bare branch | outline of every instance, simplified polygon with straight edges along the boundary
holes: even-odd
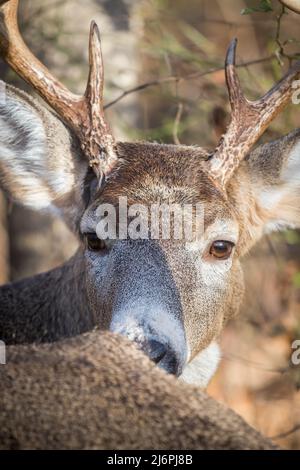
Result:
[[[267,372],[273,373],[284,374],[288,372],[289,371],[289,367],[274,368],[265,365],[245,358],[232,353],[227,353],[229,354],[223,354],[223,359],[230,361],[236,361],[245,364],[245,365],[255,369]]]
[[[285,432],[278,434],[274,436],[270,437],[270,439],[274,440],[281,439],[290,435],[291,434],[296,432],[300,430],[300,423],[299,423],[289,430]]]
[[[182,81],[194,80],[223,70],[224,69],[223,64],[222,66],[216,67],[203,72],[194,72],[184,76],[174,75],[169,76],[152,80],[136,86],[124,91],[117,97],[105,105],[104,110],[114,105],[130,94],[137,92],[140,92],[148,88],[155,86],[159,86],[168,83],[178,83]],[[236,65],[238,67],[245,67],[253,65],[271,61],[275,59],[277,55],[273,54],[263,58],[257,59],[252,60],[247,62],[243,62]]]
[[[284,58],[288,59],[289,63],[290,66],[293,60],[295,60],[299,59],[300,54],[299,53],[293,54],[292,55],[285,52],[285,47],[288,41],[282,41],[280,35],[281,37],[281,32],[282,20],[285,14],[286,14],[285,7],[286,6],[282,5],[281,10],[276,20],[276,28],[275,41],[278,47],[276,54],[277,60],[282,67],[283,63],[282,58]]]
[[[180,142],[178,136],[178,131],[183,110],[183,104],[179,102],[176,115],[173,128],[173,140],[176,145],[180,145]]]

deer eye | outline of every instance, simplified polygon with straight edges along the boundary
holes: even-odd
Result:
[[[234,243],[229,241],[219,240],[212,242],[209,253],[215,258],[219,259],[220,260],[225,260],[229,258],[231,254],[234,247]]]
[[[99,251],[103,250],[107,248],[104,240],[99,239],[96,233],[88,233],[86,234],[85,235],[85,240],[87,248],[92,251]]]

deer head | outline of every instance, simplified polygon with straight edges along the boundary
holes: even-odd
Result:
[[[34,209],[54,211],[62,216],[81,241],[80,255],[84,264],[88,309],[101,317],[101,326],[129,337],[164,369],[177,375],[201,352],[209,349],[219,334],[225,321],[237,312],[243,291],[243,278],[239,260],[264,233],[278,228],[300,225],[299,197],[300,193],[300,129],[274,142],[252,148],[269,124],[291,99],[293,82],[300,74],[300,62],[291,68],[285,77],[262,98],[252,103],[244,97],[235,68],[236,39],[230,44],[226,60],[225,70],[232,112],[231,123],[216,150],[210,153],[199,147],[164,145],[153,143],[127,143],[115,141],[104,118],[103,105],[103,69],[99,33],[96,25],[92,22],[90,37],[90,70],[87,88],[83,97],[72,94],[30,53],[21,38],[17,25],[17,0],[7,0],[0,8],[0,52],[9,65],[34,88],[56,113],[50,111],[22,92],[7,86],[0,105],[0,172],[2,185],[15,200]],[[98,208],[119,206],[120,198],[127,198],[128,206],[148,207],[156,203],[203,206],[203,230],[191,240],[159,237],[143,239],[122,238],[99,239],[97,227],[105,215]],[[121,225],[118,217],[115,225]]]

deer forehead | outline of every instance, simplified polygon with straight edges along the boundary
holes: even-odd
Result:
[[[183,202],[187,198],[192,198],[201,193],[204,196],[216,193],[216,186],[208,179],[205,163],[208,154],[202,147],[168,145],[153,143],[119,143],[117,152],[119,157],[120,163],[116,171],[112,176],[111,180],[105,189],[104,194],[108,197],[114,197],[118,196],[125,191],[127,196],[131,196],[135,199],[140,197],[150,201],[151,197],[164,199],[168,201],[172,198],[181,199]]]
[[[202,205],[206,226],[217,218],[225,219],[233,218],[232,210],[213,182],[208,178],[205,166],[207,156],[207,152],[199,147],[177,146],[146,143],[118,143],[118,149],[120,164],[116,170],[99,193],[92,197],[83,221],[84,226],[90,222],[93,228],[95,224],[97,208],[102,204],[108,203],[117,207],[120,203],[120,198],[126,197],[128,206],[135,204],[142,204],[149,208],[154,204],[178,204],[182,207],[186,204],[195,206]]]

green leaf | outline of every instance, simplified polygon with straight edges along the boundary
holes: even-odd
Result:
[[[247,15],[256,12],[263,12],[265,13],[273,11],[271,0],[260,0],[260,2],[258,6],[256,7],[252,7],[243,9],[241,12],[242,15]]]
[[[294,230],[289,230],[285,231],[284,235],[286,242],[290,245],[295,245],[300,243],[300,237],[298,232]]]
[[[259,10],[263,12],[268,12],[273,11],[271,0],[262,0],[260,1]]]
[[[293,284],[298,288],[300,288],[300,272],[296,273],[293,277]]]
[[[241,10],[241,15],[246,15],[256,12],[260,11],[259,10],[258,8],[246,8]]]

